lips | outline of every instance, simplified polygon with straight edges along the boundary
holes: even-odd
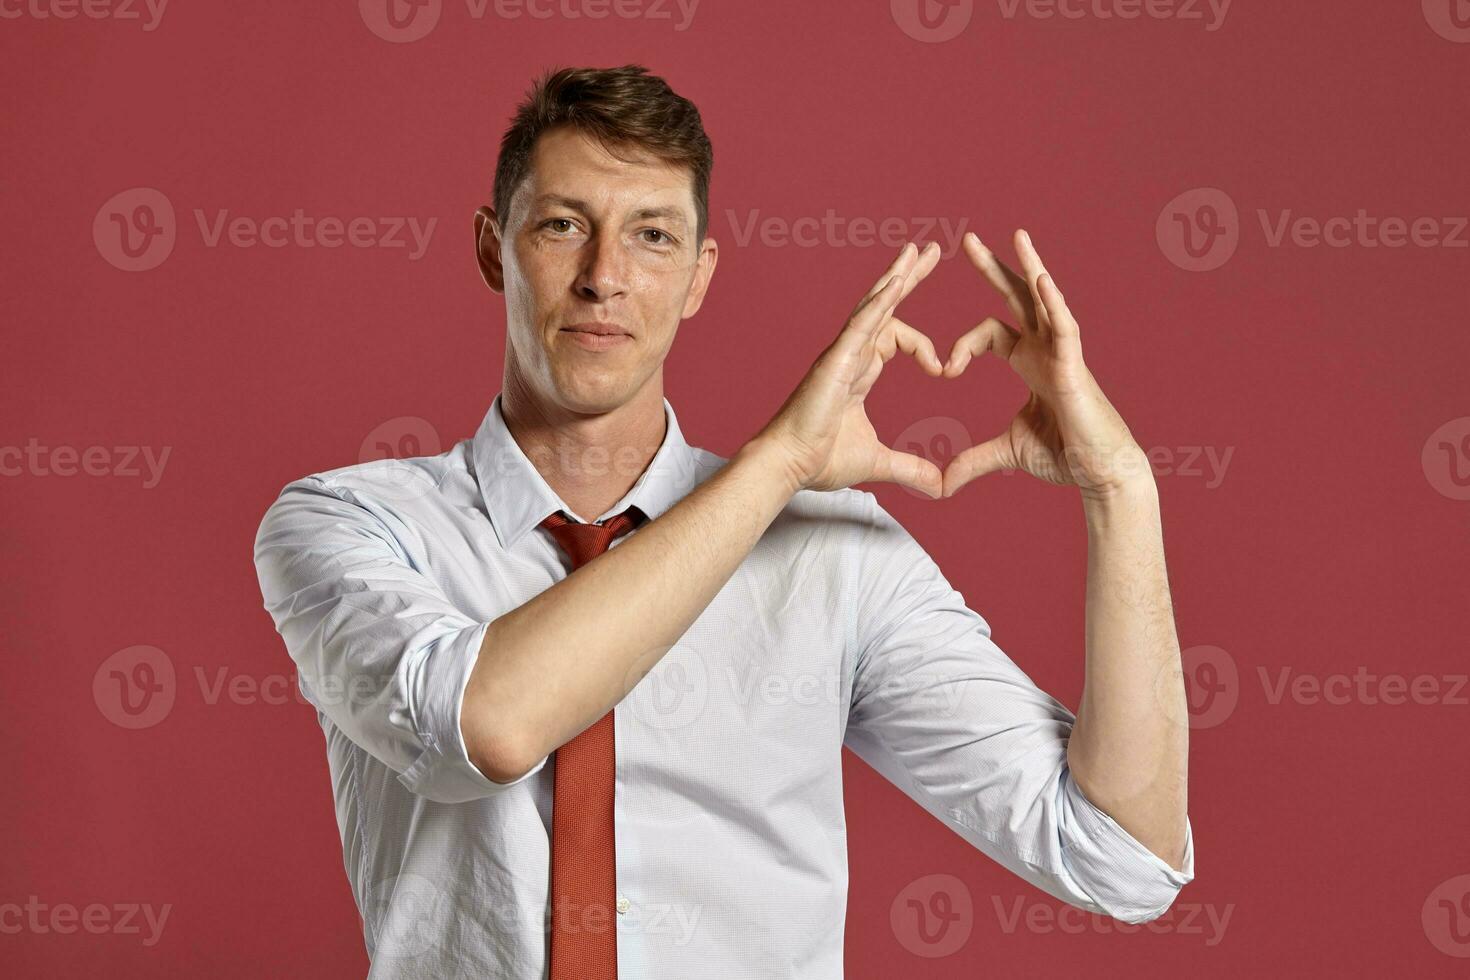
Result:
[[[589,333],[601,336],[628,335],[628,331],[613,323],[588,322],[568,326],[562,329],[570,331]]]

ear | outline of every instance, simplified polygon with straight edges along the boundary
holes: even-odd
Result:
[[[475,211],[474,224],[477,262],[483,279],[492,291],[501,294],[504,290],[504,272],[501,260],[502,233],[499,221],[493,209],[487,206],[482,206]]]
[[[691,318],[700,308],[713,276],[718,259],[718,244],[714,239],[706,235],[697,258],[694,277],[681,318]]]

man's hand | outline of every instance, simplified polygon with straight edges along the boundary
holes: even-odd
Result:
[[[943,369],[930,339],[892,314],[898,304],[933,270],[941,254],[937,243],[929,243],[921,252],[910,242],[858,304],[840,334],[820,356],[778,413],[756,437],[776,448],[789,467],[794,488],[831,491],[870,481],[898,482],[937,498],[945,485],[942,473],[932,461],[883,446],[866,414],[864,402],[886,363],[899,349],[915,357],[930,376],[941,377]]]
[[[972,479],[997,470],[1020,469],[1056,485],[1077,485],[1086,497],[1107,497],[1124,488],[1152,479],[1144,453],[1083,362],[1079,327],[1025,231],[1018,230],[1013,241],[1026,278],[1013,272],[971,232],[962,241],[966,254],[984,277],[1003,297],[1019,329],[991,316],[958,340],[943,370],[944,378],[957,378],[972,358],[993,350],[1017,372],[1030,390],[1029,399],[1003,434],[966,450],[952,459],[943,476],[943,496],[950,497]]]

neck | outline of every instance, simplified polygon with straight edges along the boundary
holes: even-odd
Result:
[[[652,379],[632,399],[605,412],[587,414],[574,412],[537,398],[522,385],[511,384],[508,378],[501,395],[501,412],[512,437],[543,478],[580,519],[593,521],[620,500],[633,486],[652,461],[664,439],[667,430],[661,386]]]

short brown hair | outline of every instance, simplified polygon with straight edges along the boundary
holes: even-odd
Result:
[[[690,167],[698,225],[696,244],[703,242],[708,225],[708,192],[713,160],[712,147],[695,104],[673,92],[666,81],[639,64],[607,69],[569,68],[548,71],[529,90],[502,139],[494,180],[494,207],[503,229],[507,224],[510,201],[529,169],[536,138],[550,130],[567,124],[597,141],[614,156],[618,147],[639,149],[672,164]]]

